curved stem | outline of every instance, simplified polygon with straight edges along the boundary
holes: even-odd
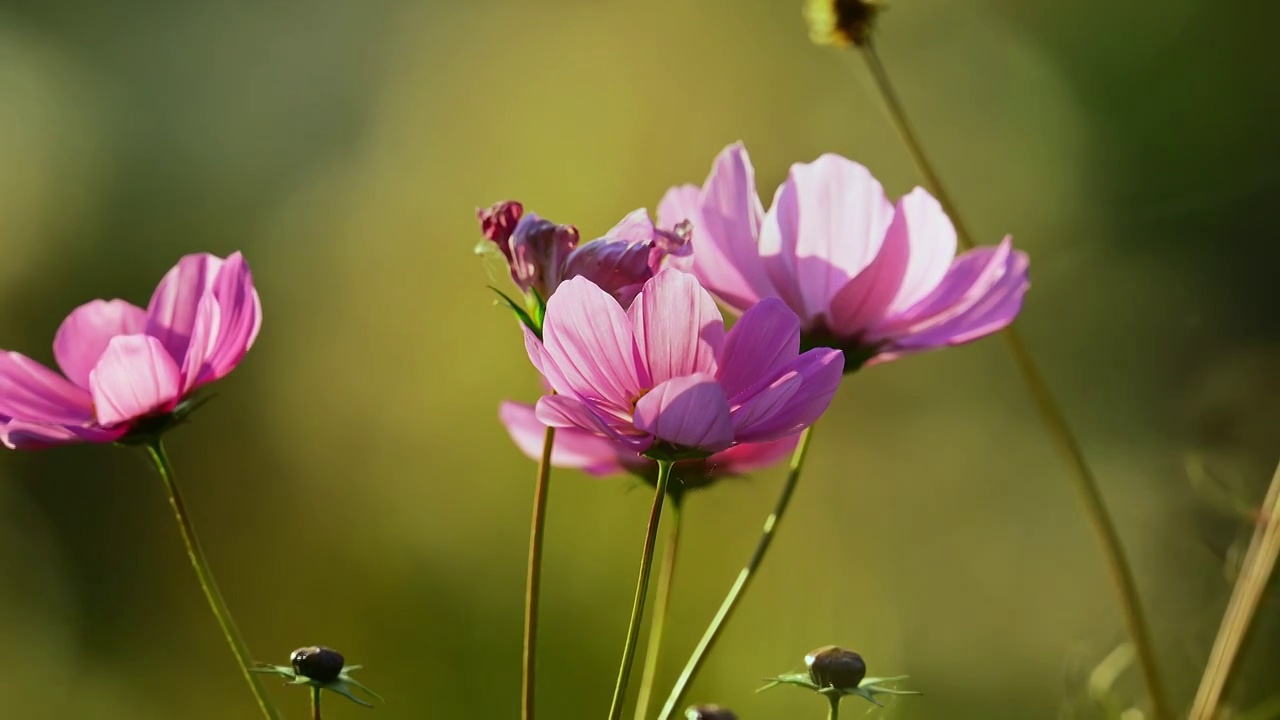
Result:
[[[311,700],[310,704],[311,710],[311,720],[322,720],[321,713],[321,688],[317,686],[310,686],[310,691]]]
[[[686,664],[658,716],[660,720],[668,720],[672,715],[736,607],[771,545],[777,526],[786,510],[801,474],[811,440],[814,426],[804,429],[792,458],[788,474],[774,508],[764,523],[762,533],[752,554],[735,581]]]
[[[832,693],[825,696],[828,698],[829,702],[828,720],[838,720],[841,697],[837,693]]]
[[[618,720],[622,715],[627,686],[634,659],[649,581],[657,535],[672,465],[670,461],[658,460],[658,468],[657,485],[647,527],[642,553],[640,570],[626,639],[609,715],[610,720]]]
[[[1210,720],[1217,716],[1217,709],[1237,657],[1265,591],[1280,552],[1280,466],[1277,467],[1259,515],[1259,521],[1246,553],[1239,576],[1232,593],[1191,710],[1190,720]]]
[[[175,480],[173,470],[161,440],[156,438],[145,445],[150,458],[164,482],[170,504],[188,556],[209,606],[222,631],[224,637],[232,651],[264,717],[270,720],[280,720],[280,714],[273,706],[257,676],[252,670],[252,662],[245,644],[219,591],[185,508]]]
[[[535,707],[535,689],[536,649],[543,543],[552,454],[556,428],[548,427],[545,432],[543,448],[537,471],[529,547],[526,584],[523,650],[522,693],[522,720],[533,720]]]
[[[663,558],[660,566],[655,595],[655,601],[646,651],[646,656],[641,678],[637,703],[634,716],[634,720],[644,720],[648,712],[659,659],[672,582],[676,565],[682,517],[681,499],[673,496],[670,527],[665,545]]]
[[[1138,662],[1151,701],[1154,720],[1170,720],[1174,717],[1161,682],[1153,644],[1141,604],[1133,572],[1125,555],[1119,535],[1107,509],[1095,476],[1076,437],[1016,328],[1010,327],[1002,333],[1025,385],[1035,404],[1046,429],[1055,440],[1070,468],[1087,515],[1104,553],[1113,583],[1118,594],[1127,630],[1135,648]],[[922,147],[907,119],[905,110],[872,43],[869,39],[860,48],[896,129],[926,184],[953,222],[960,242],[967,250],[975,247],[972,237],[924,152]]]

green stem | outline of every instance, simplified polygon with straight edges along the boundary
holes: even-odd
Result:
[[[813,432],[813,425],[802,432],[791,462],[788,474],[774,508],[764,523],[762,533],[752,554],[735,581],[682,671],[658,716],[660,720],[667,720],[672,717],[675,710],[739,602],[755,573],[761,564],[770,546],[779,523],[786,510],[801,474]]]
[[[644,720],[647,715],[654,685],[671,591],[672,582],[676,566],[682,517],[681,497],[677,496],[672,498],[671,521],[658,576],[655,601],[646,651],[646,656],[640,683],[638,699],[634,716],[634,720]]]
[[[532,720],[534,716],[535,700],[536,647],[539,611],[543,544],[552,453],[556,428],[548,427],[545,432],[543,449],[538,467],[535,489],[533,515],[530,534],[526,586],[523,651],[522,694],[522,720]]]
[[[840,695],[835,693],[831,693],[826,695],[829,701],[828,720],[838,720],[839,716],[839,711],[841,699]]]
[[[1087,515],[1103,551],[1114,586],[1118,594],[1127,630],[1135,648],[1138,662],[1151,701],[1154,720],[1170,720],[1174,717],[1161,681],[1154,647],[1141,604],[1133,572],[1125,555],[1118,531],[1107,509],[1096,478],[1062,410],[1045,381],[1019,333],[1012,326],[1002,333],[1025,385],[1035,404],[1046,429],[1055,440],[1068,464]],[[924,152],[922,147],[907,119],[906,112],[872,43],[869,39],[860,48],[896,129],[926,184],[953,222],[960,242],[966,250],[976,247],[972,237]]]
[[[321,713],[321,688],[317,686],[310,686],[310,691],[311,701],[310,705],[311,709],[311,720],[322,720]]]
[[[201,548],[179,492],[172,467],[161,440],[156,438],[145,445],[150,458],[164,482],[170,504],[188,556],[209,606],[222,631],[224,637],[232,651],[264,717],[270,720],[280,720],[281,716],[271,703],[263,686],[253,671],[250,656],[214,579],[206,558]]]
[[[672,461],[658,460],[658,468],[657,485],[648,523],[642,552],[641,565],[628,628],[628,632],[624,648],[609,715],[610,720],[619,720],[622,715],[627,686],[633,663],[648,587],[656,540],[672,465]]]

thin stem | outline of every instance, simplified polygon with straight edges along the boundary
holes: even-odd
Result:
[[[658,716],[660,720],[667,720],[671,718],[692,680],[701,667],[762,562],[771,544],[778,525],[786,510],[801,474],[813,433],[813,425],[802,433],[791,461],[789,471],[780,494],[770,515],[766,518],[761,535],[751,556],[739,574],[686,664]]]
[[[321,688],[317,686],[310,686],[310,694],[311,700],[310,704],[311,710],[311,720],[322,720],[321,713]]]
[[[1033,399],[1045,428],[1054,439],[1069,466],[1086,513],[1103,551],[1114,586],[1118,594],[1126,627],[1136,651],[1138,663],[1151,701],[1154,720],[1170,720],[1174,717],[1161,681],[1154,647],[1141,604],[1133,571],[1124,553],[1122,542],[1106,506],[1096,478],[1084,455],[1082,447],[1070,428],[1064,412],[1053,395],[1019,333],[1011,326],[1002,333],[1025,385]],[[953,222],[961,245],[968,250],[975,247],[972,237],[924,152],[922,147],[907,119],[905,110],[872,43],[868,41],[861,46],[862,53],[889,112],[892,122],[925,182]]]
[[[657,485],[647,527],[642,553],[640,571],[632,608],[627,635],[609,715],[610,720],[618,720],[622,715],[627,686],[633,663],[647,593],[652,562],[668,483],[673,462],[660,460],[658,466]]]
[[[526,585],[522,685],[522,720],[532,720],[535,712],[535,700],[536,647],[540,597],[540,587],[544,533],[551,466],[551,460],[556,428],[548,427],[545,432],[543,448],[537,471],[529,547]]]
[[[658,575],[654,606],[646,652],[646,656],[641,678],[637,703],[634,716],[634,720],[644,720],[647,715],[651,699],[661,647],[672,584],[677,559],[679,538],[683,512],[680,498],[672,498],[671,520]]]
[[[826,696],[829,702],[828,720],[838,720],[841,697],[835,693],[831,693]]]
[[[1245,556],[1241,570],[1231,596],[1189,716],[1191,720],[1210,720],[1215,717],[1224,690],[1231,675],[1236,658],[1250,627],[1280,552],[1280,465],[1278,465],[1260,512],[1260,518]]]
[[[252,669],[252,663],[248,650],[235,625],[230,612],[216,584],[206,558],[201,548],[179,492],[171,464],[160,439],[156,438],[145,446],[150,458],[164,483],[175,519],[188,556],[209,606],[222,631],[224,637],[232,651],[264,717],[270,720],[280,720],[281,716],[269,699],[265,689]]]

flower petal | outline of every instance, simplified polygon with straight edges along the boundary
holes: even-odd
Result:
[[[188,348],[181,365],[182,394],[188,394],[199,385],[212,380],[209,359],[215,351],[222,322],[220,306],[214,294],[206,294],[199,303]]]
[[[127,425],[109,429],[94,427],[70,426],[36,423],[26,421],[0,418],[0,442],[11,449],[24,450],[32,450],[83,442],[104,443],[113,442],[121,437],[127,430]]]
[[[19,353],[0,351],[0,415],[10,419],[42,424],[79,426],[92,423],[93,417],[91,401],[89,393],[46,367]]]
[[[713,299],[692,275],[673,269],[666,269],[647,282],[628,311],[633,325],[636,346],[645,363],[651,383],[658,384],[677,377],[699,373],[715,375],[725,336],[723,318]]]
[[[581,400],[561,395],[553,395],[540,398],[535,408],[536,419],[545,425],[560,428],[577,428],[635,449],[638,452],[643,452],[652,443],[652,437],[647,434],[638,433],[634,427],[624,427],[611,423],[589,405]]]
[[[799,319],[783,302],[776,298],[766,298],[743,314],[726,336],[720,362],[719,381],[731,401],[738,401],[737,396],[756,384],[768,382],[799,355],[800,341]]]
[[[225,376],[235,368],[254,344],[262,323],[262,311],[260,299],[253,282],[251,270],[240,252],[234,252],[224,261],[213,284],[212,293],[217,301],[220,320],[214,348],[205,361],[205,368],[198,384],[214,381]]]
[[[718,155],[697,199],[696,207],[690,207],[693,197],[683,188],[670,189],[659,208],[660,226],[670,229],[686,218],[692,223],[692,271],[709,290],[738,312],[744,311],[760,299],[775,294],[761,258],[758,244],[764,215],[763,207],[756,191],[754,171],[746,150],[740,142],[727,147]]]
[[[799,434],[793,434],[779,440],[756,443],[743,443],[713,455],[706,460],[706,464],[715,475],[738,475],[771,466],[794,451],[799,439]]]
[[[601,476],[622,473],[627,469],[622,460],[623,454],[635,457],[637,466],[643,461],[634,451],[591,432],[574,427],[562,427],[557,430],[552,451],[551,462],[554,467],[579,469],[593,475]],[[499,406],[499,417],[516,446],[528,457],[536,461],[540,460],[547,426],[538,420],[533,405],[504,401]]]
[[[812,163],[793,165],[787,179],[777,192],[761,233],[760,252],[766,259],[766,267],[779,295],[800,315],[806,326],[818,320],[826,311],[837,291],[872,262],[878,253],[893,217],[893,209],[880,184],[864,166],[834,154],[824,154]]]
[[[176,363],[182,363],[189,344],[198,306],[202,297],[212,286],[224,261],[220,258],[206,253],[186,255],[162,278],[153,295],[148,306],[148,320],[146,333],[159,339]]]
[[[841,381],[844,367],[844,356],[840,351],[827,348],[816,348],[801,355],[789,366],[780,379],[796,376],[802,381],[797,390],[788,397],[783,405],[775,408],[769,415],[757,414],[749,424],[738,425],[736,435],[739,442],[759,442],[777,439],[799,431],[815,422],[827,409]]]
[[[702,230],[700,189],[697,185],[687,184],[669,188],[661,200],[657,209],[657,226],[669,230],[686,221],[690,223],[694,237]],[[689,272],[693,271],[694,253],[688,253],[681,256],[670,257],[667,266]]]
[[[69,314],[58,329],[53,344],[55,358],[66,377],[79,387],[87,389],[89,373],[97,363],[111,338],[120,335],[144,333],[147,322],[147,315],[145,310],[123,300],[95,300],[80,306]]]
[[[907,267],[899,289],[888,310],[888,314],[896,314],[911,307],[931,293],[947,275],[955,259],[957,243],[957,234],[954,226],[937,200],[923,188],[918,187],[898,201],[889,234],[902,233],[909,247]]]
[[[90,374],[90,385],[99,423],[104,426],[111,426],[158,412],[167,412],[176,405],[181,395],[181,378],[178,366],[159,339],[145,335],[129,335],[112,338],[97,366]]]
[[[643,377],[630,320],[616,300],[586,278],[574,278],[562,284],[548,302],[543,331],[544,363],[549,358],[560,372],[546,376],[558,393],[602,400],[617,409],[629,409],[632,399],[638,396],[647,379]]]
[[[697,449],[713,453],[729,448],[734,442],[734,430],[729,410],[728,400],[718,382],[709,375],[691,375],[672,379],[660,384],[638,401],[634,414],[635,426],[661,440],[682,448]]]

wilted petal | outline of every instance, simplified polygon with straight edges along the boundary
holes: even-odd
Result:
[[[640,453],[648,447],[652,440],[648,435],[637,434],[634,428],[622,427],[610,422],[593,408],[581,400],[563,395],[553,395],[540,398],[535,408],[535,415],[538,421],[546,425],[559,428],[578,428],[636,449]]]
[[[100,425],[109,426],[156,413],[171,411],[181,397],[181,380],[179,367],[158,339],[144,335],[129,335],[112,338],[97,366],[90,374],[90,387]]]
[[[529,212],[521,217],[510,238],[509,262],[513,280],[522,291],[536,290],[545,301],[554,292],[565,277],[563,269],[568,257],[579,242],[579,232],[571,225],[558,225]]]
[[[147,322],[147,314],[145,310],[123,300],[94,300],[73,310],[62,323],[55,336],[53,347],[55,357],[59,366],[68,379],[81,388],[87,389],[89,373],[97,363],[111,338],[120,335],[144,333]]]
[[[783,377],[796,376],[801,380],[800,386],[787,399],[784,405],[768,415],[755,418],[751,424],[737,427],[737,439],[741,442],[756,442],[777,439],[799,431],[815,422],[827,409],[841,381],[844,365],[844,357],[840,351],[826,348],[817,348],[804,353],[784,371]]]
[[[637,360],[637,352],[630,320],[617,301],[585,278],[575,278],[564,283],[548,302],[543,332],[544,361],[549,358],[560,372],[546,376],[558,393],[601,399],[617,408],[627,408],[640,391],[643,379]]]
[[[634,452],[593,432],[574,427],[562,427],[557,430],[554,440],[551,461],[554,467],[579,469],[593,475],[603,476],[625,472],[626,468],[620,458],[620,451],[635,456]],[[499,417],[516,446],[527,456],[536,461],[541,459],[547,426],[538,420],[533,405],[505,401],[500,404]]]
[[[511,257],[510,238],[518,222],[523,214],[523,207],[521,203],[514,201],[503,201],[484,209],[477,209],[477,218],[481,226],[482,234],[489,240],[494,242],[510,263]]]
[[[147,309],[148,317],[146,333],[158,339],[176,363],[182,363],[189,344],[200,300],[213,284],[224,261],[220,258],[206,253],[186,255],[164,276],[154,292]]]
[[[580,245],[568,255],[563,271],[565,280],[580,277],[589,280],[605,292],[615,297],[621,305],[628,306],[640,288],[653,274],[651,258],[654,249],[650,243],[634,244],[624,239],[602,238]]]
[[[240,252],[235,252],[225,260],[213,284],[212,293],[217,302],[220,319],[214,347],[204,362],[204,366],[198,385],[222,378],[238,365],[256,340],[262,321],[262,310],[259,296],[254,285],[251,271]]]
[[[809,324],[824,314],[832,298],[850,279],[866,268],[877,255],[893,216],[893,209],[880,184],[864,166],[836,155],[826,154],[811,163],[793,165],[787,179],[777,192],[762,229],[760,247],[769,275],[782,298]]]
[[[658,439],[679,447],[715,452],[728,448],[734,441],[734,430],[729,411],[728,400],[719,384],[710,375],[690,375],[669,380],[656,386],[636,404],[634,419],[636,428],[651,434]]]
[[[68,425],[82,425],[93,421],[91,401],[89,393],[46,367],[19,353],[0,351],[0,416],[41,424]]]
[[[646,364],[651,384],[659,384],[675,377],[699,373],[715,375],[725,335],[723,319],[714,301],[693,276],[674,269],[668,269],[661,272],[647,283],[628,311],[633,323],[636,345]]]
[[[799,318],[778,298],[766,298],[748,310],[728,332],[720,362],[719,379],[724,390],[731,400],[754,385],[768,382],[797,357],[800,346]]]

